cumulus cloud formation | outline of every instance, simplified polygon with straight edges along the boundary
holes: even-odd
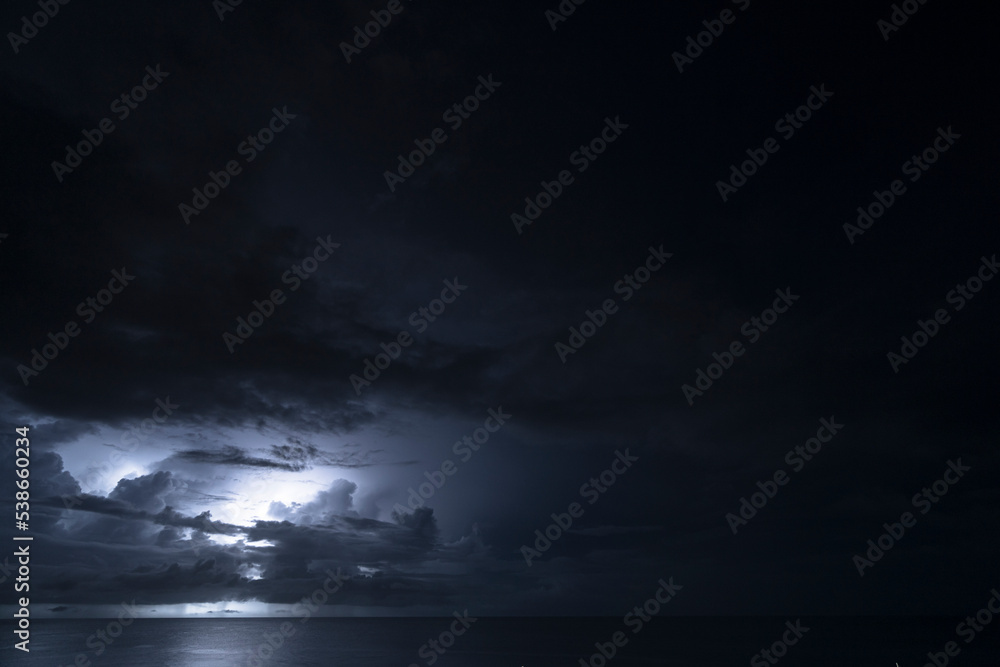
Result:
[[[352,516],[358,519],[359,515],[353,508],[353,495],[358,489],[357,484],[343,479],[338,479],[326,490],[320,492],[315,500],[305,504],[288,507],[277,501],[272,504],[270,510],[271,515],[280,518],[291,520],[298,524],[307,525],[320,522],[329,517],[338,516]]]

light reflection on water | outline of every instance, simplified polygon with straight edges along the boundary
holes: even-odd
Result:
[[[35,620],[31,626],[31,654],[17,651],[8,640],[0,645],[0,665],[7,667],[34,666],[69,667],[80,653],[94,667],[405,667],[429,665],[427,642],[447,630],[454,619],[432,618],[413,619],[315,618],[304,624],[297,619],[139,619],[96,656],[103,644],[92,637],[96,631],[107,627],[108,620]],[[622,629],[622,618],[481,618],[433,663],[435,667],[576,667],[595,653],[595,643],[607,644],[613,633]],[[638,634],[629,635],[627,644],[608,662],[608,667],[708,667],[747,663],[789,619],[781,618],[656,617]],[[789,663],[813,666],[923,664],[926,652],[954,631],[954,618],[849,618],[827,617],[802,619],[811,630],[789,653]],[[965,665],[996,665],[998,635],[985,633],[962,651]],[[11,638],[13,623],[1,621],[0,632]],[[279,629],[286,622],[295,633],[283,639]],[[274,650],[267,643],[266,635],[280,645]],[[263,647],[263,661],[252,656]]]

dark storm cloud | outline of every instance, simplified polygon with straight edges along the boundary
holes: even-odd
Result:
[[[294,444],[296,445],[271,445],[271,453],[274,457],[286,460],[298,461],[299,460],[310,460],[316,458],[320,452],[315,445]]]
[[[89,522],[85,520],[84,527],[77,530],[92,533],[95,538],[99,537],[105,528],[114,525],[117,531],[130,524],[135,531],[147,531],[144,522],[178,528],[193,528],[208,534],[222,534],[231,535],[240,533],[242,529],[238,526],[212,521],[209,512],[205,512],[195,517],[188,517],[181,515],[168,506],[155,513],[141,510],[127,502],[113,500],[83,493],[75,499],[73,512],[88,513],[109,519],[108,521]],[[66,508],[63,499],[48,498],[42,499],[40,504],[54,508]],[[180,536],[176,531],[158,533],[158,539],[166,540],[172,536]],[[121,520],[136,523],[128,524],[118,524],[110,519]],[[152,503],[162,505],[162,500],[155,498]]]
[[[43,588],[51,591],[54,598],[69,602],[110,603],[125,589],[144,603],[156,599],[160,603],[256,599],[267,602],[292,603],[322,569],[313,572],[313,565],[345,567],[349,572],[364,564],[410,566],[438,560],[433,516],[430,510],[418,510],[417,517],[396,525],[368,519],[329,516],[330,523],[305,527],[286,522],[259,522],[250,530],[214,522],[206,515],[187,517],[167,508],[155,515],[138,509],[120,492],[115,500],[84,496],[82,504],[67,514],[67,526],[44,539],[58,548],[58,558],[43,554],[36,566],[53,577]],[[246,542],[271,541],[274,547],[250,547],[243,541],[227,547],[206,542],[203,534],[243,534]],[[148,495],[159,496],[167,492],[163,472],[141,480]],[[266,581],[253,581],[241,575],[242,567],[251,562],[264,567]],[[190,539],[183,538],[176,529],[186,527],[198,530]],[[399,596],[401,605],[417,604],[416,592],[411,596]],[[358,592],[352,604],[359,604],[364,593]]]
[[[373,117],[367,111],[326,108],[340,95],[301,102],[300,88],[319,90],[318,71],[303,71],[291,57],[283,65],[244,57],[232,63],[246,74],[231,71],[220,82],[214,69],[191,57],[188,40],[195,34],[213,34],[208,43],[221,54],[234,49],[233,39],[254,54],[260,37],[245,29],[219,31],[213,13],[193,3],[156,16],[161,33],[184,36],[172,48],[155,52],[131,42],[103,77],[105,86],[84,93],[66,69],[51,69],[42,92],[28,94],[29,79],[22,70],[7,67],[7,76],[17,77],[8,90],[18,98],[6,106],[9,121],[24,129],[23,148],[57,154],[64,142],[107,111],[100,102],[127,88],[125,76],[152,62],[164,62],[171,75],[129,119],[120,123],[122,129],[93,155],[55,191],[35,225],[39,234],[24,243],[48,237],[59,240],[53,244],[21,246],[22,260],[45,263],[49,278],[44,282],[18,281],[17,292],[24,303],[43,299],[53,304],[52,317],[22,324],[25,341],[53,330],[75,317],[74,306],[101,288],[108,267],[125,264],[138,278],[96,322],[102,335],[84,335],[73,343],[81,352],[51,365],[74,369],[57,379],[51,369],[35,380],[44,390],[24,393],[26,403],[55,412],[85,414],[111,420],[143,413],[135,397],[149,386],[184,395],[184,402],[221,423],[244,423],[251,417],[289,420],[292,415],[244,389],[247,378],[230,365],[221,344],[211,346],[253,300],[280,285],[279,276],[305,254],[316,233],[328,234],[332,228],[318,228],[312,237],[289,225],[268,227],[233,194],[212,203],[221,224],[178,226],[176,204],[191,191],[163,178],[200,185],[206,169],[191,164],[214,165],[230,157],[241,138],[264,123],[271,107],[263,98],[258,112],[247,102],[237,114],[219,100],[247,98],[234,81],[266,76],[265,95],[279,105],[289,99],[301,118],[281,139],[290,150],[318,115],[330,129]],[[337,312],[348,316],[332,327],[340,342],[336,348],[318,348],[323,364],[268,363],[278,375],[269,380],[274,392],[310,401],[317,393],[307,375],[337,378],[342,385],[360,358],[341,351],[371,349],[372,330],[355,326],[350,313],[365,310],[373,295],[348,289],[338,294]],[[139,146],[133,133],[168,114],[197,115],[202,121],[184,124],[192,134],[180,141],[163,133]],[[352,429],[372,418],[363,407],[343,408],[343,416],[331,418],[327,406],[310,426],[300,412],[294,417],[295,427],[313,430]],[[417,90],[394,70],[362,62],[357,65],[373,74],[350,84],[385,94],[391,85],[401,85],[400,95]],[[324,35],[345,20],[339,8],[330,8],[328,15],[308,17],[298,11],[273,13],[273,20],[314,33],[317,19],[327,24]],[[266,347],[265,337],[282,344],[313,316],[306,312],[295,322],[277,323],[253,342]],[[87,274],[79,275],[73,266],[45,261],[55,251],[72,247],[89,258]],[[76,203],[82,193],[104,191],[110,187],[126,196],[100,199],[78,212]],[[57,91],[73,91],[87,113],[64,114]],[[379,137],[387,126],[408,133],[394,117],[372,122],[366,134]],[[65,234],[55,227],[59,218],[83,215],[78,233]],[[108,368],[113,349],[126,367],[143,367],[143,378]],[[175,349],[169,343],[193,335],[206,342],[197,349]],[[148,25],[149,16],[126,9],[116,19]],[[211,386],[182,379],[197,368],[200,374],[219,378]],[[105,13],[95,10],[76,17],[77,22],[101,25]],[[323,46],[320,61],[339,62],[340,52],[331,44]],[[316,295],[308,283],[298,296],[300,313]],[[18,213],[39,218],[33,205],[16,197]],[[256,174],[245,179],[259,179],[270,173],[266,156]],[[24,361],[22,346],[7,351],[11,360]],[[160,343],[156,356],[134,342]],[[143,157],[154,152],[159,164],[154,172]],[[122,161],[134,167],[108,179]],[[198,267],[173,276],[169,266]],[[149,233],[158,240],[155,252],[145,245]],[[12,193],[27,175],[13,175]],[[87,384],[74,384],[73,377],[88,377]],[[87,65],[74,63],[81,76]]]
[[[982,533],[1000,497],[993,432],[997,282],[988,286],[896,375],[884,356],[944,302],[944,294],[996,251],[993,119],[974,66],[990,36],[941,21],[913,22],[889,46],[879,39],[871,9],[754,7],[682,76],[670,55],[716,6],[593,7],[553,33],[543,18],[547,3],[495,3],[461,8],[410,5],[393,28],[348,66],[338,46],[371,11],[366,3],[244,3],[221,23],[207,1],[160,6],[109,3],[60,14],[24,52],[0,65],[0,122],[10,129],[0,194],[7,207],[0,253],[5,314],[0,323],[3,422],[33,422],[32,488],[39,574],[48,602],[79,605],[136,597],[155,604],[255,599],[288,604],[312,590],[325,567],[343,567],[352,579],[333,603],[427,611],[469,599],[508,613],[618,613],[636,587],[672,574],[696,584],[676,608],[689,614],[963,610],[962,598],[996,562],[997,539]],[[340,468],[357,481],[337,480],[247,528],[212,518],[211,509],[239,495],[243,474],[293,473],[309,481],[323,468]],[[117,481],[107,497],[85,494],[55,452],[99,461],[167,395],[181,406],[136,453],[149,474]],[[859,581],[850,559],[957,455],[974,469],[870,576]],[[840,226],[898,173],[899,164],[948,122],[967,135],[867,233],[849,245]],[[815,85],[825,80],[836,96],[725,205],[712,184]],[[422,483],[486,408],[501,405],[515,417],[420,509],[391,521],[385,511]],[[567,166],[567,156],[617,113],[631,127],[520,236],[508,217]],[[389,194],[383,174],[491,71],[503,84],[412,178]],[[49,164],[109,113],[107,104],[158,63],[171,74],[62,184]],[[519,552],[626,446],[642,459],[529,569]],[[847,424],[842,432],[735,536],[724,519],[831,415]],[[176,209],[234,156],[239,143],[285,104],[296,119],[187,226]],[[690,406],[680,389],[697,377],[785,287],[802,298]],[[71,319],[83,329],[26,387],[15,369]],[[563,364],[553,348],[611,296],[621,308]],[[359,397],[348,381],[403,330],[415,340]],[[231,355],[221,338],[277,287],[288,297]],[[675,255],[626,303],[612,287],[660,244]],[[409,319],[455,277],[470,288],[421,334]],[[76,310],[124,266],[136,279],[88,324]],[[295,292],[281,277],[316,248],[318,237],[342,244]],[[434,455],[378,442],[391,435],[440,444]],[[241,431],[266,438],[260,448],[239,441]],[[942,19],[962,11],[926,7]]]
[[[308,470],[315,466],[345,468],[366,468],[380,463],[379,455],[382,450],[328,452],[324,451],[313,445],[307,447],[288,445],[271,445],[268,451],[270,458],[254,456],[245,450],[232,445],[216,450],[186,450],[175,453],[172,458],[183,461],[214,466],[231,466],[281,470],[293,472]],[[170,465],[169,458],[160,465]]]
[[[98,430],[93,424],[68,420],[58,420],[51,423],[38,425],[35,429],[35,436],[42,438],[45,442],[68,443],[78,441],[83,435],[98,435]]]
[[[274,458],[294,464],[324,466],[346,468],[363,468],[372,466],[382,462],[380,455],[384,450],[378,449],[359,452],[350,450],[346,451],[330,452],[322,451],[314,445],[307,445],[294,444],[290,445],[272,445],[269,452]]]
[[[351,580],[334,604],[423,608],[460,603],[463,596],[490,582],[523,590],[521,567],[494,555],[478,536],[469,536],[449,544],[441,541],[432,509],[422,509],[397,517],[397,523],[325,513],[322,522],[303,527],[290,522],[260,521],[249,529],[213,521],[207,512],[197,516],[185,516],[168,507],[157,510],[181,482],[163,471],[131,480],[122,480],[107,499],[84,494],[71,510],[62,509],[63,524],[41,539],[49,544],[35,565],[47,580],[41,586],[52,599],[75,604],[118,603],[124,591],[141,603],[213,602],[219,600],[250,600],[290,604],[311,590],[324,568],[343,568]],[[434,570],[471,562],[488,571],[459,583]],[[226,546],[208,542],[208,534],[241,536],[239,543]],[[319,496],[313,507],[306,506],[302,511],[345,509]],[[251,562],[263,570],[264,580],[247,579],[243,568]],[[362,575],[358,566],[374,567],[380,572],[374,577]],[[178,529],[195,529],[187,539]],[[249,546],[266,540],[272,546]],[[48,505],[62,508],[55,498]],[[344,489],[350,494],[357,489],[352,485]]]
[[[175,455],[179,459],[198,463],[270,468],[292,471],[299,471],[308,467],[305,463],[291,463],[250,456],[245,452],[234,446],[229,446],[220,451],[212,451],[190,450],[180,452]]]

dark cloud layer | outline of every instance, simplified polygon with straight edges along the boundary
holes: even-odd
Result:
[[[220,22],[210,2],[71,4],[0,67],[0,120],[8,130],[0,194],[6,210],[0,236],[0,408],[5,438],[16,425],[32,425],[32,510],[39,602],[61,611],[134,599],[148,605],[257,601],[287,605],[313,590],[327,568],[342,568],[350,580],[332,606],[443,615],[474,602],[487,614],[618,614],[670,575],[687,586],[675,613],[965,613],[990,588],[1000,545],[993,527],[1000,499],[995,423],[999,283],[989,283],[959,310],[945,295],[998,253],[995,125],[987,67],[995,42],[973,3],[927,5],[886,42],[875,23],[891,10],[866,4],[793,7],[754,2],[681,74],[672,55],[728,4],[585,4],[552,32],[541,1],[452,6],[413,3],[349,65],[338,46],[373,9],[366,3],[244,3]],[[900,166],[950,126],[962,137],[852,245],[842,227],[901,175]],[[110,112],[109,104],[158,64],[170,75],[61,183],[50,166]],[[715,185],[821,84],[835,94],[724,204]],[[852,560],[959,458],[972,469],[862,578]],[[294,117],[283,132],[186,226],[178,211],[274,114],[285,107]],[[392,193],[383,175],[491,73],[502,84]],[[818,430],[822,418],[845,425],[735,536],[726,520]],[[885,357],[941,307],[952,317],[914,358],[894,372]],[[566,168],[576,180],[519,235],[509,218]],[[575,501],[585,514],[529,567],[520,550]],[[690,406],[681,388],[738,339],[747,350]],[[72,320],[81,331],[26,387],[17,369]],[[619,308],[564,364],[554,348],[610,297]],[[600,133],[609,117],[629,126],[584,172],[574,172],[569,155]],[[286,298],[231,354],[223,338],[278,288]],[[514,416],[465,461],[453,448],[499,406]],[[591,506],[580,492],[626,449],[640,459]],[[673,254],[627,302],[615,283],[644,264],[652,246]],[[402,331],[414,339],[359,395],[351,383]],[[753,344],[741,328],[773,304],[779,289],[799,297]],[[115,270],[136,276],[91,322],[77,307],[107,287]],[[393,513],[450,458],[458,469],[419,509]],[[325,241],[340,244],[295,290],[286,276]],[[432,321],[419,311],[441,295],[447,280],[469,286]],[[0,509],[12,509],[14,462],[0,461]],[[154,409],[165,397],[181,406],[160,422]],[[16,26],[26,8],[10,6],[0,25]]]

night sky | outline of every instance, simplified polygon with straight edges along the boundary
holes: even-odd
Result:
[[[36,616],[99,616],[133,598],[144,615],[280,615],[338,568],[347,581],[320,615],[427,616],[473,606],[480,615],[619,615],[669,580],[683,587],[665,614],[966,614],[981,607],[998,579],[997,329],[1000,301],[994,32],[980,2],[903,2],[916,12],[897,28],[891,3],[611,2],[532,1],[475,3],[385,2],[69,2],[37,30],[21,22],[39,8],[27,0],[5,4],[0,23],[8,37],[0,67],[4,148],[0,234],[1,539],[14,535],[15,427],[30,426],[31,599]],[[356,32],[374,13],[387,22],[372,39]],[[1,603],[12,607],[11,575],[5,571]]]

